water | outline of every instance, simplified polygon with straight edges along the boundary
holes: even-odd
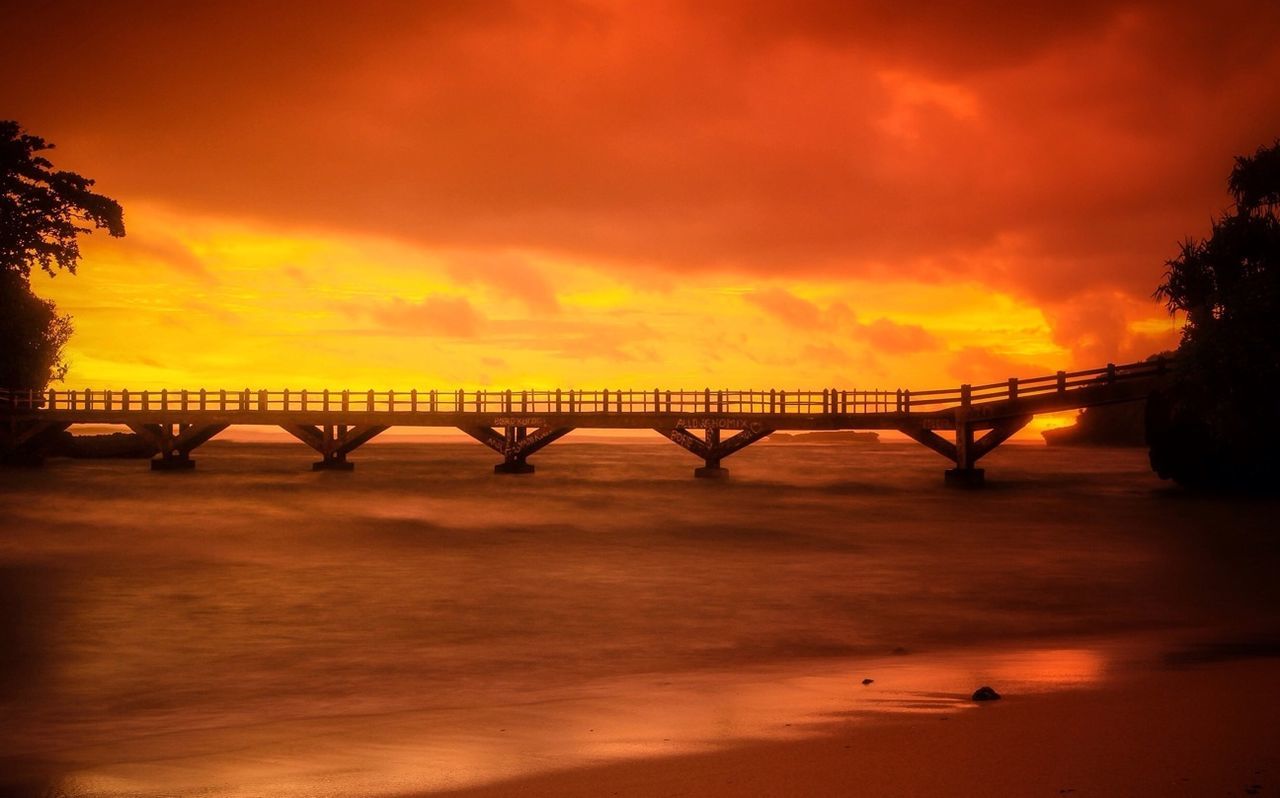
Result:
[[[573,443],[571,438],[540,452],[533,477],[494,477],[491,452],[468,443],[387,443],[358,450],[356,473],[311,473],[309,451],[299,445],[212,443],[198,450],[196,472],[152,474],[138,461],[51,461],[43,470],[6,472],[0,494],[0,709],[1,780],[76,795],[388,794],[453,786],[601,758],[690,750],[736,738],[798,732],[827,717],[865,711],[951,711],[980,678],[1028,689],[1054,689],[1105,678],[1129,640],[1255,640],[1279,633],[1278,545],[1269,529],[1276,502],[1188,500],[1149,473],[1142,450],[1059,450],[1009,444],[984,460],[992,485],[983,492],[958,492],[941,486],[942,459],[912,443],[859,446],[758,444],[730,458],[730,482],[693,480],[694,457],[664,442]],[[875,670],[874,693],[853,678]]]

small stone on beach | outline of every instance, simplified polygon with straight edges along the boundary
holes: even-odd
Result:
[[[1001,699],[1001,695],[989,686],[982,686],[972,694],[972,701],[989,701]]]
[[[874,680],[870,678],[864,678],[861,682],[862,685],[868,685],[873,684]]]

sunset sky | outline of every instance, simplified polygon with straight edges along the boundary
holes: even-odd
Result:
[[[127,238],[89,237],[79,275],[35,276],[35,288],[75,316],[70,387],[768,387],[927,388],[1138,359],[1176,343],[1176,325],[1150,297],[1180,239],[1202,235],[1227,202],[1224,184],[1233,157],[1280,137],[1280,4],[1273,2],[966,3],[967,9],[924,12],[918,3],[792,2],[771,3],[6,3],[0,66],[0,115],[57,144],[55,165],[85,173],[126,208]]]

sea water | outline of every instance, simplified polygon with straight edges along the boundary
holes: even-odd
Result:
[[[494,476],[492,452],[463,442],[370,444],[354,453],[354,473],[312,473],[310,451],[298,444],[213,442],[198,450],[193,473],[151,473],[142,461],[49,461],[43,469],[5,472],[0,490],[0,785],[37,795],[293,795],[390,794],[439,789],[614,757],[674,753],[760,736],[812,732],[825,718],[880,711],[958,711],[979,682],[1016,690],[1060,689],[1105,679],[1124,641],[1153,638],[1223,642],[1271,640],[1280,629],[1274,501],[1191,499],[1150,473],[1144,451],[1007,445],[986,458],[988,488],[962,492],[942,486],[943,459],[912,443],[825,445],[761,443],[726,459],[730,480],[693,480],[694,457],[661,439],[576,442],[570,437],[535,455],[536,475]]]

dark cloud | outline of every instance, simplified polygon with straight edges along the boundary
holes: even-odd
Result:
[[[741,3],[715,1],[699,5],[704,13],[753,44],[820,43],[836,48],[858,48],[897,63],[957,71],[1003,68],[1030,60],[1047,48],[1063,41],[1097,33],[1104,25],[1133,3],[1110,0],[1085,0],[1064,8],[1060,2],[1037,1],[1011,3],[1004,0],[985,0],[924,6],[886,0],[793,0],[785,3],[752,4],[751,13],[744,13]]]
[[[849,276],[910,280],[972,279],[1044,304],[1113,291],[1130,298],[1148,295],[1176,241],[1199,230],[1226,201],[1222,185],[1232,157],[1280,134],[1280,6],[1270,0],[1203,5],[1184,2],[976,3],[923,9],[895,2],[806,2],[755,4],[558,4],[380,3],[359,11],[348,4],[33,4],[8,8],[0,84],[9,114],[63,146],[58,163],[99,177],[99,188],[126,200],[146,198],[188,211],[250,217],[272,225],[392,235],[440,247],[537,249],[567,254],[624,275],[715,270],[774,277]],[[555,309],[554,291],[517,263],[499,260],[457,272],[545,311]],[[882,334],[889,348],[911,340]]]

